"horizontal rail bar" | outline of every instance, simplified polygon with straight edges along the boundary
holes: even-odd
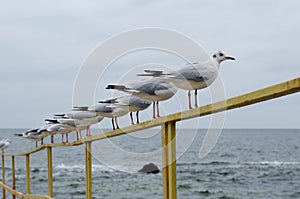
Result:
[[[140,123],[104,133],[95,135],[78,140],[73,142],[65,143],[59,143],[45,144],[36,148],[23,153],[17,154],[5,154],[5,156],[26,156],[24,155],[35,153],[49,147],[72,146],[80,145],[85,143],[103,139],[122,135],[154,127],[159,126],[167,122],[175,122],[203,116],[227,110],[229,110],[246,106],[287,95],[298,92],[300,91],[300,77],[295,79],[291,80],[271,86],[258,90],[235,97],[207,105],[201,107],[172,114],[143,122]]]
[[[41,195],[23,194],[15,190],[14,190],[5,184],[4,185],[1,181],[0,183],[0,187],[1,185],[4,189],[13,194],[19,198],[26,199],[53,199],[50,197]]]

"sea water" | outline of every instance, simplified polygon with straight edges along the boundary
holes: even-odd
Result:
[[[254,199],[261,198],[271,199],[300,198],[300,130],[287,129],[227,129],[222,131],[217,143],[210,153],[205,158],[199,159],[199,149],[208,130],[186,130],[180,129],[177,133],[177,199],[196,199],[200,198],[215,199]],[[162,174],[144,174],[137,172],[144,165],[152,162],[161,168],[161,138],[159,129],[153,129],[140,133],[136,133],[98,141],[93,143],[93,198],[106,199],[141,199],[145,198],[158,199],[162,198]],[[83,145],[72,147],[59,147],[53,148],[53,170],[54,198],[61,199],[77,198],[81,199],[85,198],[85,161]],[[47,170],[47,153],[45,150],[31,155],[31,193],[47,195],[48,191]],[[26,129],[0,129],[0,135],[4,138],[10,138],[13,142],[5,153],[20,153],[35,147],[35,143],[14,136],[13,134],[22,132]],[[26,193],[25,157],[16,157],[16,182],[17,190]],[[11,185],[10,157],[6,157],[6,183]],[[55,141],[60,142],[60,136],[57,135]],[[74,140],[75,136],[71,135],[70,140]],[[94,129],[91,134],[98,134]],[[11,198],[9,193],[7,198]]]

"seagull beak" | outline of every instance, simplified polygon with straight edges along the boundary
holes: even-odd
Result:
[[[225,59],[234,60],[235,60],[235,58],[228,56],[226,56]]]

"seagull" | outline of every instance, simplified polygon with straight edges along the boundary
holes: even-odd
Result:
[[[55,117],[57,117],[60,119],[67,119],[74,120],[75,126],[79,131],[81,136],[81,131],[84,126],[86,129],[86,136],[90,136],[90,126],[99,122],[104,118],[96,114],[89,111],[88,110],[88,106],[84,106],[80,107],[79,106],[77,107],[73,107],[72,112],[61,114],[56,114]],[[78,139],[78,132],[77,134],[77,141]]]
[[[69,142],[68,139],[68,135],[69,133],[78,129],[78,126],[77,128],[74,120],[75,119],[68,119],[59,117],[55,117],[51,119],[45,119],[45,123],[46,122],[50,124],[56,124],[64,126],[66,129],[70,129],[72,131],[60,131],[57,133],[61,134],[62,139],[62,143],[64,143],[64,136],[66,133],[66,140],[67,144]],[[82,130],[86,128],[85,127],[81,127]]]
[[[54,143],[54,135],[57,134],[63,134],[61,135],[67,134],[71,132],[75,129],[75,127],[68,125],[57,123],[56,123],[52,121],[46,121],[47,124],[42,128],[39,129],[39,132],[41,132],[45,135],[50,135],[51,137],[51,143]]]
[[[0,140],[0,150],[2,150],[2,154],[4,154],[4,150],[10,145],[12,141],[9,139],[4,139]]]
[[[113,89],[125,92],[149,101],[153,102],[153,118],[160,117],[159,110],[159,101],[163,101],[168,99],[174,96],[174,95],[177,91],[177,88],[170,82],[162,80],[160,80],[156,78],[151,78],[151,79],[140,81],[133,82],[122,85],[107,85],[106,89]],[[157,111],[154,110],[156,109]],[[155,114],[156,111],[156,116]]]
[[[118,117],[122,116],[128,113],[129,111],[112,103],[111,104],[111,100],[107,100],[105,101],[101,101],[96,104],[89,107],[88,110],[98,115],[98,116],[112,118],[111,123],[112,121],[112,124],[113,130],[118,129],[120,128],[118,124],[117,117]]]
[[[215,53],[214,52],[213,56],[206,61],[201,63],[190,63],[179,69],[175,71],[168,72],[156,70],[144,70],[145,74],[138,74],[138,76],[152,76],[162,80],[168,81],[173,83],[177,87],[181,89],[188,90],[188,97],[189,109],[192,109],[191,102],[191,90],[194,90],[195,94],[195,107],[198,107],[197,92],[199,89],[203,89],[207,87],[213,83],[217,77],[220,63],[226,60],[235,60],[235,58],[228,56],[227,57],[223,51],[219,51]]]
[[[40,128],[34,128],[36,129],[32,129],[20,134],[15,134],[15,136],[18,136],[23,138],[28,139],[32,141],[35,141],[36,142],[36,146],[37,148],[38,144],[37,142],[40,141],[41,139],[41,145],[43,144],[43,140],[47,135],[40,131]]]
[[[136,115],[137,123],[139,123],[139,111],[141,111],[147,108],[151,105],[152,102],[149,101],[133,95],[125,95],[127,96],[123,96],[112,99],[98,102],[101,103],[110,103],[124,109],[129,111],[130,113],[131,124],[133,125],[134,123],[132,112],[136,112]]]

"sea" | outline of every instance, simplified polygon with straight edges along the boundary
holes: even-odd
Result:
[[[213,149],[204,157],[199,158],[199,150],[208,131],[207,129],[178,129],[177,134],[177,198],[182,199],[285,199],[300,199],[300,129],[223,129]],[[161,169],[161,138],[160,129],[152,129],[135,133],[93,142],[92,146],[93,162],[92,168],[93,172],[93,198],[100,199],[163,199],[162,182],[162,174],[146,174],[138,172],[145,164],[154,163]],[[53,171],[54,199],[85,199],[85,166],[84,145],[69,147],[59,147],[53,148]],[[43,150],[30,156],[31,194],[47,195],[48,191],[47,168],[47,152]],[[5,153],[20,153],[35,147],[35,143],[15,136],[14,133],[21,133],[27,129],[0,129],[0,137],[12,139],[12,143]],[[16,189],[22,193],[26,193],[25,157],[16,157]],[[11,185],[11,158],[6,156],[5,167],[6,183]],[[61,135],[56,135],[55,142],[61,142]],[[97,130],[92,130],[92,134],[102,133]],[[72,134],[69,139],[74,140],[76,135]],[[11,194],[7,193],[7,198],[11,198]],[[49,143],[49,138],[44,141]]]

